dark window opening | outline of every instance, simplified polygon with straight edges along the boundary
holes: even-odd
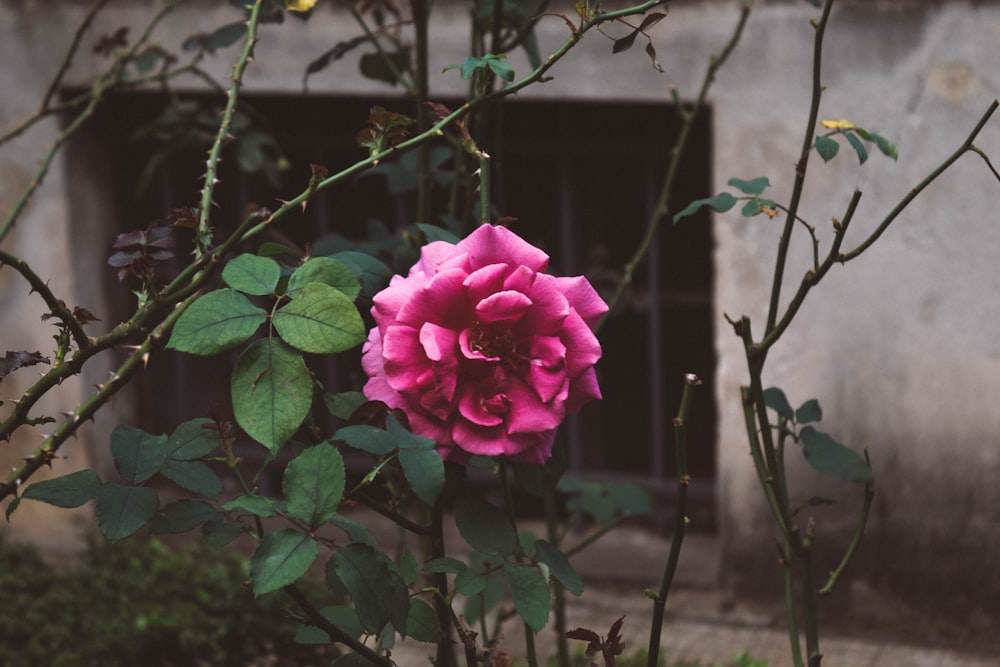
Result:
[[[506,102],[495,113],[494,145],[482,145],[494,158],[493,196],[499,215],[518,218],[508,226],[552,256],[551,270],[563,274],[586,274],[606,298],[643,237],[665,173],[668,152],[681,126],[678,110],[667,104],[520,99]],[[598,369],[604,400],[587,406],[565,428],[571,468],[589,478],[638,481],[664,497],[673,493],[673,417],[676,413],[685,373],[694,372],[707,382],[714,377],[715,360],[712,312],[712,238],[706,213],[675,226],[666,221],[618,308],[599,333],[605,353]],[[221,237],[252,205],[270,207],[301,192],[310,177],[310,164],[326,165],[332,173],[366,156],[354,141],[373,104],[411,114],[412,102],[401,99],[248,96],[257,121],[272,132],[290,164],[277,189],[262,176],[241,174],[230,156],[223,164],[213,220]],[[165,109],[167,98],[152,92],[114,95],[96,118],[96,133],[109,147],[116,177],[117,228],[108,232],[109,244],[115,233],[144,227],[173,208],[198,204],[205,147],[177,149],[155,172],[141,196],[136,195],[137,181],[147,168],[149,155],[135,136]],[[305,246],[332,232],[361,241],[375,218],[390,231],[413,223],[414,195],[389,193],[383,176],[361,175],[321,193],[301,213],[277,225],[274,236],[256,240],[242,251],[254,252],[264,239]],[[214,412],[229,415],[229,374],[236,357],[203,358],[167,351],[140,377],[137,425],[153,432],[169,431],[182,421]],[[713,524],[716,415],[711,389],[702,390],[688,428],[689,468],[693,478],[695,524],[705,528]],[[674,210],[710,193],[710,114],[701,114],[671,199]],[[337,359],[313,357],[311,364],[330,391],[358,389],[363,382],[357,352]],[[120,302],[122,317],[135,302],[108,268],[105,286]],[[449,195],[443,187],[434,201],[439,208]],[[177,261],[187,261],[182,249]]]

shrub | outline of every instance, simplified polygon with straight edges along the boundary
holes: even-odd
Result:
[[[94,540],[78,566],[61,570],[43,562],[34,546],[0,543],[0,598],[3,602],[0,623],[0,664],[10,667],[45,665],[52,667],[210,666],[231,667],[250,665],[295,666],[330,664],[332,656],[329,648],[301,646],[293,641],[297,623],[288,618],[280,594],[255,600],[244,582],[247,577],[245,562],[237,554],[214,551],[202,547],[173,551],[157,539],[145,542],[129,541],[112,545]]]

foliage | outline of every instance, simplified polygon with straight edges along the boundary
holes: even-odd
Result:
[[[71,630],[94,638],[93,645],[76,646],[73,665],[126,660],[221,664],[272,648],[288,656],[320,656],[314,649],[289,648],[281,625],[255,616],[279,599],[294,602],[298,641],[304,646],[338,644],[350,652],[335,664],[391,666],[390,651],[398,636],[437,645],[437,667],[456,666],[455,645],[463,647],[468,667],[481,663],[504,634],[501,621],[517,618],[526,628],[528,665],[538,665],[532,638],[556,616],[561,665],[569,665],[567,638],[585,642],[587,660],[658,665],[663,614],[685,533],[687,476],[685,428],[698,378],[688,374],[673,429],[677,484],[673,537],[659,588],[649,591],[653,620],[646,657],[624,658],[621,619],[608,629],[565,628],[564,594],[581,595],[586,587],[570,557],[630,517],[654,511],[648,494],[634,487],[565,475],[567,454],[555,433],[566,416],[600,395],[594,365],[602,354],[595,334],[626,288],[665,219],[677,223],[706,207],[723,214],[742,201],[743,218],[784,218],[764,334],[755,339],[749,317],[728,318],[746,353],[748,383],[741,391],[751,459],[780,536],[793,664],[820,665],[817,598],[831,591],[861,543],[875,489],[870,461],[815,428],[823,415],[817,398],[793,408],[782,390],[762,386],[767,353],[782,338],[809,292],[834,265],[849,262],[867,249],[916,195],[967,151],[986,157],[972,142],[997,107],[994,103],[960,149],[922,182],[852,251],[841,250],[861,194],[855,192],[821,259],[822,236],[798,214],[811,152],[829,162],[845,140],[864,164],[869,146],[896,160],[894,143],[849,121],[819,121],[821,45],[833,0],[816,21],[815,80],[803,145],[787,203],[764,197],[771,177],[730,178],[730,191],[688,203],[671,217],[671,194],[690,128],[705,104],[710,84],[739,41],[752,6],[745,3],[729,41],[708,63],[702,88],[687,108],[658,201],[608,307],[585,278],[548,275],[548,255],[504,229],[491,197],[490,104],[537,82],[589,32],[605,33],[617,54],[644,36],[650,60],[660,70],[650,31],[666,17],[663,0],[650,0],[611,11],[581,0],[573,17],[555,13],[569,28],[564,42],[542,61],[533,28],[546,14],[535,2],[472,3],[471,54],[454,67],[469,84],[468,100],[454,111],[427,99],[429,2],[414,0],[409,18],[391,1],[346,6],[362,35],[334,46],[307,66],[304,81],[360,47],[360,73],[413,94],[413,116],[374,105],[363,128],[333,128],[354,138],[364,157],[337,172],[313,163],[299,193],[275,207],[251,210],[233,227],[219,225],[214,196],[224,155],[275,183],[287,166],[276,142],[241,95],[247,68],[265,24],[311,17],[313,1],[231,0],[234,19],[187,39],[184,60],[150,40],[163,9],[131,46],[125,28],[101,39],[95,52],[111,60],[107,70],[80,96],[57,103],[49,93],[35,114],[0,140],[2,144],[56,112],[70,120],[0,229],[6,237],[37,190],[62,143],[87,122],[108,91],[155,83],[170,89],[174,78],[193,73],[226,93],[208,108],[178,98],[140,134],[161,144],[139,177],[140,190],[170,152],[187,145],[208,150],[198,201],[174,202],[166,223],[124,233],[114,242],[108,263],[138,296],[135,312],[101,336],[83,329],[97,319],[84,308],[64,304],[24,260],[0,250],[0,264],[12,267],[43,300],[56,330],[54,352],[5,351],[0,377],[40,363],[49,367],[11,407],[0,427],[0,441],[19,429],[55,424],[38,449],[0,483],[9,518],[23,500],[70,508],[94,503],[99,530],[115,546],[93,550],[74,576],[16,564],[32,559],[18,551],[0,576],[12,592],[70,608],[79,622],[49,622],[53,609],[31,610],[10,624],[12,647],[36,638],[41,651],[54,650]],[[87,470],[30,484],[30,478],[164,348],[201,357],[235,354],[229,381],[232,415],[204,415],[159,434],[120,424],[108,443],[117,478]],[[364,243],[332,237],[298,249],[259,238],[304,208],[317,194],[361,174],[385,176],[393,193],[414,193],[413,223],[396,235],[376,221]],[[786,477],[785,446],[796,442],[815,471],[862,487],[865,500],[854,539],[822,588],[813,582],[813,525],[799,526],[799,511],[824,499],[794,504]],[[129,353],[92,395],[62,415],[38,414],[39,399],[103,352],[119,348]],[[248,561],[214,559],[204,549],[173,557],[154,541],[146,552],[124,540],[144,528],[155,534],[199,533],[205,544],[221,548],[242,536],[254,544]],[[354,359],[362,344],[361,367],[370,381],[334,394],[310,370],[316,358]],[[780,299],[790,238],[800,224],[812,240],[814,264],[791,299]],[[391,520],[423,549],[385,545],[343,510],[361,504]],[[513,500],[515,489],[544,499],[549,522],[543,537],[521,532]],[[215,83],[200,62],[231,48],[232,79]],[[101,3],[84,20],[50,89],[56,91]],[[476,467],[504,499],[487,498],[464,481]],[[446,519],[465,543],[461,559],[445,551]],[[518,78],[506,55],[523,47],[533,70]],[[189,262],[175,269],[176,234],[191,234]],[[593,526],[580,543],[567,544],[566,521]],[[434,188],[452,188],[446,213],[430,206]],[[164,595],[176,606],[144,608]],[[280,490],[261,482],[268,475],[281,478]],[[229,646],[235,627],[243,643]],[[736,665],[759,664],[743,654]]]
[[[242,583],[246,577],[245,562],[236,553],[199,547],[176,551],[155,540],[145,542],[130,540],[112,546],[94,539],[78,565],[56,568],[42,560],[33,546],[0,543],[0,594],[5,612],[0,620],[0,663],[12,667],[44,664],[59,667],[98,665],[109,667],[187,665],[211,665],[215,667],[244,667],[275,656],[275,665],[327,665],[333,654],[330,649],[295,643],[296,622],[289,620],[286,605],[275,595],[254,601]]]

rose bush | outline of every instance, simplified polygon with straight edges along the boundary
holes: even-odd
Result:
[[[372,314],[376,322],[363,349],[363,366],[369,377],[364,389],[366,396],[402,410],[409,417],[413,431],[435,440],[443,458],[463,462],[473,455],[501,455],[513,461],[539,465],[550,457],[556,430],[566,416],[590,401],[601,397],[594,366],[601,356],[601,347],[592,330],[608,307],[584,277],[556,277],[545,273],[549,257],[504,227],[483,225],[456,245],[440,241],[427,244],[406,277],[395,276],[388,287],[375,296]]]

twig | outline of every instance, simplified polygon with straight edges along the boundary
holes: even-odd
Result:
[[[598,324],[596,330],[601,327],[614,310],[633,278],[633,274],[645,257],[663,221],[669,215],[669,200],[675,178],[695,120],[703,107],[716,73],[729,57],[740,39],[752,7],[751,2],[745,2],[737,25],[730,39],[718,55],[711,57],[699,93],[693,106],[689,111],[684,112],[684,122],[677,140],[673,148],[668,170],[656,204],[646,228],[645,234],[631,260],[625,265],[623,273],[609,302],[609,309]]]
[[[685,378],[685,383],[677,415],[673,421],[675,441],[675,457],[677,480],[677,497],[675,503],[675,511],[673,535],[659,590],[653,600],[653,610],[647,658],[647,667],[655,667],[659,664],[661,635],[666,604],[678,563],[687,523],[686,508],[686,498],[690,480],[687,469],[686,448],[686,428],[694,390],[702,382],[693,374],[688,374]]]

